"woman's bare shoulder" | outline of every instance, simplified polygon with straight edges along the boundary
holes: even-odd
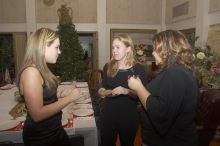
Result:
[[[36,76],[40,75],[40,73],[38,69],[34,67],[27,67],[24,71],[23,69],[22,76],[33,76],[31,75]]]
[[[38,87],[42,87],[43,83],[43,79],[38,69],[34,67],[27,67],[22,73],[20,78],[20,82],[19,87],[20,85],[20,91],[22,95],[24,93],[23,90],[26,89],[29,91],[33,91],[30,89],[36,89]]]
[[[22,72],[21,76],[21,80],[24,81],[34,81],[38,80],[39,81],[40,80],[41,82],[42,78],[41,73],[39,71],[36,67],[28,67]]]

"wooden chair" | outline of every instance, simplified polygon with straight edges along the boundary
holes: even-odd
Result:
[[[88,83],[90,91],[91,98],[92,100],[92,104],[93,106],[95,119],[98,131],[98,143],[100,144],[101,140],[100,142],[100,116],[101,108],[103,101],[103,99],[98,95],[97,91],[102,82],[103,76],[103,71],[101,70],[92,70],[89,74],[89,79]]]
[[[98,117],[100,114],[100,105],[102,102],[102,98],[98,95],[97,91],[102,82],[103,76],[103,71],[101,70],[92,70],[89,74],[89,80],[88,82],[90,93],[91,98],[93,106],[95,117]]]
[[[213,138],[216,131],[218,125],[220,121],[220,90],[210,89],[209,90],[205,90],[200,92],[200,94],[198,98],[198,103],[196,119],[197,128],[198,140],[198,146],[209,146],[209,144]]]
[[[93,70],[89,72],[89,78],[88,83],[91,96],[92,95],[94,94],[97,89],[97,85],[101,84],[103,76],[103,71],[98,69],[97,70]]]

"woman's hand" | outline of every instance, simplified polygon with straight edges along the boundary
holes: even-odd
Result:
[[[60,85],[59,87],[58,85],[57,93],[57,97],[60,98],[67,96],[68,96],[68,93],[69,95],[72,91],[72,90],[76,88],[75,86],[71,85]]]
[[[105,90],[107,89],[103,88],[101,88],[98,90],[98,94],[102,97],[106,96],[105,95]]]
[[[144,107],[146,108],[146,102],[148,98],[151,93],[147,90],[146,89],[142,83],[139,77],[137,77],[133,76],[128,79],[128,84],[129,88],[135,91],[141,102]]]
[[[113,96],[122,94],[126,95],[130,92],[129,91],[128,89],[121,86],[119,86],[117,87],[112,90],[112,94]]]
[[[135,91],[142,86],[143,86],[143,85],[139,77],[131,76],[128,80],[128,84],[129,88]]]
[[[74,88],[66,97],[67,98],[69,98],[70,102],[72,102],[80,98],[81,97],[81,93],[79,89],[78,88]]]

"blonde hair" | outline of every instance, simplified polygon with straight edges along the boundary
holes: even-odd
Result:
[[[54,31],[50,29],[46,28],[41,28],[32,33],[28,41],[26,49],[25,55],[22,66],[18,74],[17,81],[19,87],[20,77],[22,73],[25,69],[33,64],[35,64],[37,69],[39,70],[44,81],[44,84],[50,88],[56,88],[58,85],[58,81],[54,74],[51,72],[47,65],[45,57],[45,52],[46,46],[50,46],[58,37],[57,33]]]
[[[166,30],[155,35],[153,39],[154,51],[159,52],[162,60],[162,61],[160,65],[159,66],[161,70],[162,70],[174,64],[181,64],[183,65],[190,70],[193,71],[194,69],[195,56],[193,50],[190,45],[187,39],[180,31],[172,30]]]
[[[113,40],[116,40],[117,39],[123,43],[126,47],[130,47],[131,49],[131,51],[130,51],[126,54],[125,65],[132,66],[136,63],[136,61],[134,51],[134,45],[132,40],[131,37],[125,34],[118,34],[120,35],[114,36]],[[117,74],[119,69],[118,66],[118,61],[112,58],[108,64],[108,68],[107,73],[108,76],[113,77]]]

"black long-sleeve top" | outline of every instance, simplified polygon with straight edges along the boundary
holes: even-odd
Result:
[[[102,84],[105,89],[113,89],[119,86],[129,89],[128,84],[128,76],[131,75],[138,75],[140,78],[143,84],[146,85],[148,80],[147,81],[147,76],[145,71],[142,65],[138,64],[136,64],[132,67],[128,69],[120,69],[117,74],[113,78],[107,76],[107,72],[108,64],[106,64],[103,69],[104,73],[103,80]],[[110,110],[123,109],[133,110],[137,108],[136,106],[137,100],[127,95],[117,95],[119,96],[111,97],[106,97],[106,100],[108,100]]]
[[[194,120],[195,113],[197,100],[197,96],[198,90],[196,80],[192,72],[191,72],[182,65],[173,65],[173,66],[160,73],[154,80],[148,84],[146,88],[150,91],[151,94],[148,98],[146,104],[146,109],[141,112],[142,126],[142,134],[143,142],[149,146],[196,146],[196,130]]]

